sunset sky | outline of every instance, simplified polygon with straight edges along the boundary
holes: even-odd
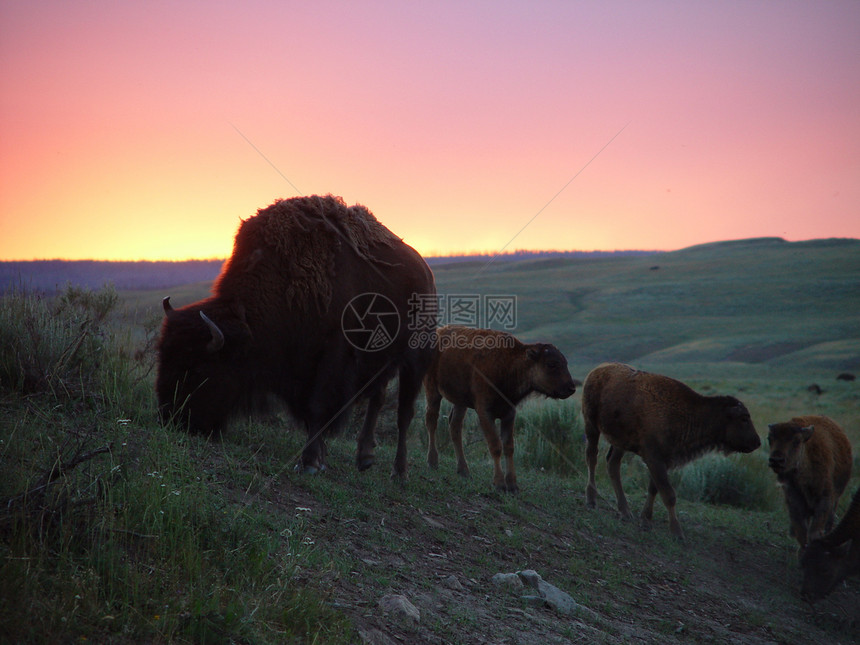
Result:
[[[329,192],[365,205],[388,227],[425,255],[527,249],[674,249],[710,241],[766,236],[800,239],[860,236],[860,1],[847,1],[415,2],[58,2],[0,0],[0,259],[176,259],[226,257],[239,222],[279,197]]]

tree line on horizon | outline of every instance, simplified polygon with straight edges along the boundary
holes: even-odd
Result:
[[[127,261],[63,260],[48,260],[18,261],[0,261],[0,294],[12,291],[36,291],[50,294],[58,292],[68,285],[93,289],[109,284],[120,290],[141,290],[174,287],[180,285],[214,280],[220,272],[226,259],[171,261]],[[645,255],[654,252],[646,251],[516,251],[496,255],[487,253],[463,254],[425,258],[430,266],[473,261],[507,261],[577,257],[603,257],[617,255]]]

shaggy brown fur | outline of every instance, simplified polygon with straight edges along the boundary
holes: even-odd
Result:
[[[668,511],[670,529],[675,536],[683,539],[683,533],[675,513],[676,494],[668,479],[668,470],[682,465],[711,450],[751,452],[760,446],[760,441],[745,406],[735,398],[727,396],[709,397],[700,395],[681,382],[665,376],[639,371],[627,365],[612,363],[599,366],[590,372],[584,384],[582,406],[587,441],[586,458],[589,474],[586,495],[587,505],[595,507],[597,494],[595,475],[599,439],[601,432],[610,445],[607,460],[609,474],[616,494],[619,511],[626,520],[632,517],[621,483],[620,474],[621,459],[626,450],[639,454],[648,468],[651,477],[645,506],[641,516],[644,526],[650,526],[655,498],[658,491]]]
[[[214,290],[216,294],[235,292],[236,289],[252,289],[256,287],[254,267],[260,262],[272,265],[281,277],[283,284],[279,286],[288,301],[298,308],[307,309],[312,298],[319,312],[325,311],[331,300],[334,260],[344,245],[348,246],[361,258],[384,265],[371,251],[374,246],[382,244],[390,247],[401,244],[401,240],[378,221],[371,212],[361,205],[347,206],[341,198],[328,195],[278,200],[269,206],[258,210],[255,216],[243,221],[235,238],[233,255],[215,285]],[[232,267],[233,262],[241,262],[242,266]],[[266,289],[273,286],[267,282]]]
[[[860,575],[860,489],[858,489],[843,519],[834,530],[821,538],[811,541],[800,557],[803,579],[801,594],[805,600],[812,602],[824,597],[832,591],[836,585],[850,575]]]
[[[242,223],[235,239],[233,255],[226,264],[210,298],[173,310],[167,303],[158,350],[159,367],[156,382],[160,416],[164,422],[172,421],[205,435],[222,429],[231,417],[256,411],[273,397],[284,402],[294,417],[303,424],[309,437],[298,466],[308,473],[325,469],[325,437],[344,424],[356,399],[368,398],[364,425],[358,434],[356,464],[362,470],[374,464],[374,431],[389,380],[399,377],[397,422],[398,444],[393,473],[406,475],[406,435],[424,374],[436,351],[432,345],[415,346],[413,335],[434,338],[436,322],[432,311],[416,323],[410,318],[416,295],[436,302],[433,273],[418,253],[386,229],[362,206],[347,208],[340,199],[329,196],[280,200]],[[371,348],[361,340],[355,345],[355,330],[369,338],[381,334],[385,343]],[[354,309],[353,300],[369,295],[374,299],[359,312]],[[381,321],[397,315],[398,327],[385,328]]]
[[[852,450],[850,442],[842,429],[832,420],[823,416],[805,416],[794,418],[787,422],[769,425],[768,441],[770,450],[769,464],[783,488],[791,525],[790,532],[802,548],[811,540],[820,537],[832,527],[837,503],[850,478],[852,463]]]
[[[566,358],[555,346],[541,343],[524,344],[510,334],[494,330],[447,326],[438,330],[439,349],[424,378],[427,407],[425,420],[429,437],[428,462],[433,469],[438,466],[438,452],[436,446],[436,432],[440,405],[443,397],[454,404],[449,421],[449,428],[457,458],[457,472],[464,476],[470,475],[462,445],[462,424],[467,408],[476,410],[494,465],[494,486],[513,493],[518,490],[513,458],[514,452],[513,436],[516,405],[532,391],[554,398],[567,398],[575,392],[575,384],[568,370]],[[507,474],[503,474],[501,466],[502,451],[506,456]],[[496,430],[495,419],[500,419],[501,440]]]

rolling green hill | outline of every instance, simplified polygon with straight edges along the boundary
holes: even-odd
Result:
[[[619,519],[602,458],[598,467],[598,509],[586,509],[580,392],[565,401],[527,400],[519,410],[515,434],[519,495],[494,491],[484,438],[470,411],[463,431],[472,478],[460,478],[442,420],[438,471],[427,467],[422,396],[409,438],[409,481],[388,478],[394,454],[394,409],[384,408],[378,426],[377,466],[363,473],[354,469],[354,432],[361,426],[361,405],[343,435],[329,439],[329,471],[311,478],[292,471],[306,436],[284,414],[237,422],[217,441],[158,425],[155,412],[153,348],[166,294],[177,308],[209,295],[210,282],[191,282],[178,288],[128,292],[67,290],[56,301],[35,293],[0,297],[0,554],[0,642],[481,643],[852,643],[860,626],[860,580],[850,580],[813,607],[800,601],[796,542],[787,534],[788,520],[764,447],[748,455],[709,455],[672,474],[687,542],[680,545],[667,534],[665,508],[658,502],[651,532]],[[854,475],[839,506],[841,514],[860,485],[860,384],[835,379],[839,372],[860,372],[860,240],[824,240],[796,243],[767,238],[711,244],[650,256],[565,257],[433,264],[446,320],[468,314],[462,302],[479,302],[475,315],[486,315],[484,296],[516,298],[515,335],[557,343],[580,380],[600,361],[619,360],[681,378],[703,393],[735,394],[748,405],[758,430],[799,414],[827,414],[842,424],[855,446]],[[492,583],[493,576],[532,568],[578,603],[570,616]],[[641,459],[626,456],[621,475],[634,512],[643,505],[647,480]],[[390,594],[403,594],[421,611],[419,620],[397,618],[379,605]]]
[[[539,261],[474,268],[436,266],[435,272],[441,293],[514,294],[517,298],[517,334],[525,339],[546,339],[557,344],[574,365],[584,367],[611,359],[654,367],[681,364],[738,363],[742,371],[748,366],[760,365],[783,369],[860,370],[860,240],[833,240],[793,243],[770,239],[710,244],[646,257]]]

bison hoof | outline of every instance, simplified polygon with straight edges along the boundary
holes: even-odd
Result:
[[[364,471],[368,469],[375,464],[375,458],[372,454],[371,456],[359,457],[356,463],[359,471]]]
[[[672,528],[671,532],[673,536],[678,542],[683,543],[685,542],[685,537],[683,532],[679,527],[677,530],[673,529]]]
[[[324,472],[326,468],[325,464],[318,465],[297,463],[294,470],[300,474],[313,475]]]

